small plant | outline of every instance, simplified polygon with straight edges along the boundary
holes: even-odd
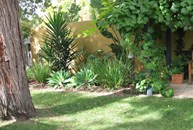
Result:
[[[27,69],[27,75],[28,79],[33,79],[39,82],[40,83],[45,83],[47,82],[47,78],[50,76],[51,70],[49,66],[48,65],[38,64],[37,63],[35,64],[30,68]]]
[[[30,80],[34,80],[34,78],[32,70],[30,67],[27,67],[26,69],[27,79]]]
[[[171,66],[170,64],[169,70],[170,74],[178,74],[183,73],[184,69],[184,65],[187,64],[187,61],[184,55],[179,55],[177,56],[176,56],[174,60],[173,59]]]
[[[68,72],[62,70],[52,73],[50,78],[48,78],[48,84],[52,87],[56,88],[60,88],[63,87],[69,83],[70,74]]]
[[[137,83],[136,85],[136,89],[140,92],[144,92],[150,85],[149,81],[147,79],[143,79],[143,80]]]
[[[90,86],[96,83],[96,79],[97,75],[92,71],[91,70],[84,67],[84,68],[80,70],[80,71],[75,74],[74,81],[76,85],[76,87],[79,87],[77,88],[82,87],[86,87],[90,88]]]
[[[168,87],[166,88],[161,91],[161,95],[165,97],[173,97],[174,96],[174,92],[173,88]]]
[[[95,57],[96,58],[92,57],[94,58],[90,58],[90,61],[89,59],[88,64],[93,72],[98,75],[96,79],[98,84],[106,88],[111,89],[117,89],[128,84],[129,84],[133,70],[133,68],[131,64],[125,64],[121,61],[117,60],[116,58],[110,57],[105,57],[100,59]]]

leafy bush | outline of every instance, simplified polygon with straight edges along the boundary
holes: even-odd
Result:
[[[144,92],[149,86],[149,81],[146,79],[144,79],[140,81],[136,84],[136,89],[140,92]]]
[[[56,71],[61,70],[67,70],[70,62],[74,59],[75,49],[75,43],[73,43],[75,36],[72,35],[70,30],[67,29],[67,22],[62,12],[54,12],[52,17],[50,14],[49,14],[47,18],[46,27],[46,32],[44,36],[44,45],[42,48],[42,56],[47,62],[51,64],[52,70]]]
[[[81,86],[85,87],[89,87],[88,88],[92,85],[96,83],[96,79],[97,75],[93,73],[94,72],[89,69],[85,68],[84,68],[82,69],[78,72],[75,74],[74,81],[76,85],[76,87],[83,87]]]
[[[38,64],[37,63],[35,64],[30,68],[27,69],[27,75],[28,79],[33,79],[41,83],[45,83],[47,82],[47,78],[50,76],[51,70],[49,66],[48,65]]]
[[[65,85],[69,83],[70,74],[68,72],[61,70],[59,71],[58,71],[54,73],[52,73],[50,78],[48,78],[48,84],[51,86],[56,88],[60,87],[64,87]]]
[[[93,72],[97,75],[97,77],[96,79],[98,84],[105,87],[105,88],[112,89],[116,89],[121,87],[129,83],[131,79],[132,71],[133,73],[133,68],[131,64],[129,64],[129,62],[126,64],[125,64],[121,61],[118,60],[114,58],[112,60],[108,60],[111,58],[107,57],[106,57],[102,59],[96,58],[92,58],[92,56],[89,60],[88,64]]]
[[[185,55],[180,55],[176,56],[174,60],[173,60],[171,65],[169,67],[169,72],[171,75],[174,74],[178,74],[183,73],[184,69],[184,66],[188,64],[188,60]]]
[[[32,69],[29,67],[27,67],[26,70],[27,78],[28,80],[32,79],[33,80],[34,79]]]
[[[142,63],[143,63],[144,67],[142,71],[141,72],[140,71],[138,76],[135,77],[139,79],[136,79],[136,89],[138,89],[140,91],[144,91],[146,87],[150,86],[155,90],[158,92],[159,92],[169,85],[169,81],[170,83],[169,76],[167,70],[166,62],[165,57],[164,51],[162,47],[158,46],[156,43],[152,42],[144,42],[142,46],[143,48],[143,50],[141,50],[141,53],[139,58]]]
[[[166,88],[161,91],[161,95],[165,97],[173,97],[174,96],[174,92],[173,88],[170,88],[168,87]]]

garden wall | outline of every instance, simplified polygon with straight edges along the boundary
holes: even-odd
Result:
[[[105,38],[96,27],[96,26],[93,22],[87,21],[83,21],[85,22],[76,22],[69,24],[69,28],[77,35],[77,37],[75,41],[77,44],[78,48],[87,52],[88,53],[92,53],[98,51],[96,50],[101,50],[105,52],[110,52],[111,50],[108,45],[109,45],[114,42],[112,40],[112,39]],[[44,29],[43,27],[37,27],[36,29],[32,30],[32,34],[30,40],[31,44],[31,48],[32,52],[33,62],[36,62],[38,59],[38,54],[40,50],[40,46],[42,45],[41,39],[42,40]],[[111,30],[110,30],[111,32],[113,31]]]
[[[70,22],[69,27],[72,31],[72,32],[76,33],[77,37],[75,41],[77,44],[79,49],[86,51],[88,53],[92,53],[98,51],[96,50],[101,50],[105,52],[110,52],[111,50],[108,45],[109,45],[114,42],[110,39],[104,37],[96,27],[96,26],[93,22],[89,21],[85,21],[81,22],[77,22],[71,23]],[[41,40],[44,32],[44,28],[42,27],[38,27],[32,31],[32,34],[30,39],[31,43],[31,48],[32,52],[33,62],[36,62],[38,59],[38,54],[40,50],[40,47],[42,43]],[[188,30],[185,34],[184,40],[185,42],[185,46],[184,50],[189,50],[193,43],[193,32],[189,31]],[[171,35],[172,51],[172,56],[173,58],[175,54],[176,44],[176,36],[173,32]],[[164,32],[163,39],[162,38],[160,42],[163,43],[165,43],[165,34]],[[137,62],[138,66],[137,65],[137,69],[139,69],[141,68],[140,63]],[[114,34],[112,30],[110,30],[113,34]]]

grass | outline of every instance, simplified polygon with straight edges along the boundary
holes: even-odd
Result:
[[[156,130],[193,130],[193,104],[192,99],[174,99],[170,98],[150,97],[145,98],[140,97],[118,96],[108,95],[110,96],[99,96],[89,93],[76,93],[54,92],[38,90],[33,90],[32,95],[34,103],[37,109],[38,116],[28,121],[24,122],[0,122],[0,130],[96,130]]]

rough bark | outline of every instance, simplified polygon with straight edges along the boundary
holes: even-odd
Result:
[[[21,41],[19,22],[19,9],[18,0],[0,0],[0,109],[1,115],[3,119],[18,119],[18,120],[22,119],[27,119],[31,117],[35,116],[36,113],[32,101],[26,76],[26,74],[24,62],[23,47]]]

